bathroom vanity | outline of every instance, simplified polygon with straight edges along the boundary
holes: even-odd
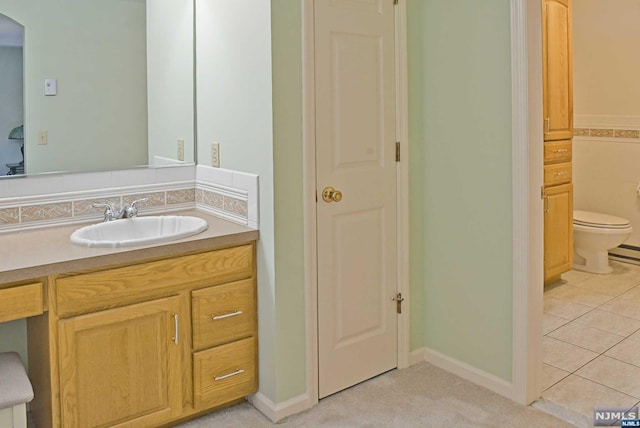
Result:
[[[5,235],[3,239],[20,239],[19,249],[42,248],[32,265],[0,273],[0,321],[28,317],[29,375],[36,395],[30,406],[37,427],[143,427],[168,425],[240,401],[257,390],[257,319],[255,245],[257,231],[201,213],[194,213],[208,220],[209,229],[201,234],[162,245],[111,249],[83,248],[69,244],[69,235],[78,226],[69,226]]]

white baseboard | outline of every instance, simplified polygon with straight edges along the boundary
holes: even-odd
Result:
[[[297,396],[283,402],[276,404],[262,393],[258,392],[248,397],[248,401],[258,410],[273,422],[276,423],[287,417],[301,412],[311,408],[313,406],[307,393]]]
[[[513,384],[487,372],[481,370],[429,348],[424,347],[411,352],[410,360],[412,365],[424,361],[449,372],[478,385],[484,387],[505,397],[514,400]]]
[[[426,348],[422,347],[424,348],[419,348],[415,350],[410,352],[409,362],[410,366],[426,361]]]

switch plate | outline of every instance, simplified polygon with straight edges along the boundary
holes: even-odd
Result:
[[[215,142],[211,143],[211,165],[214,167],[220,167],[220,157],[219,146],[219,142]]]
[[[185,139],[181,138],[177,140],[177,157],[179,161],[184,161],[184,140]]]
[[[40,130],[38,134],[38,144],[40,145],[44,145],[48,144],[48,131],[44,130]]]
[[[44,90],[45,96],[53,96],[57,95],[57,80],[55,79],[45,79],[45,88]]]

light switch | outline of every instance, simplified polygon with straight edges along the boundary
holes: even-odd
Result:
[[[40,130],[38,134],[38,144],[40,145],[44,145],[48,144],[48,131],[44,130]]]
[[[55,79],[45,79],[45,96],[53,96],[57,95],[57,80]]]

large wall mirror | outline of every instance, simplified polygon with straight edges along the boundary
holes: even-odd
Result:
[[[148,165],[194,162],[194,0],[0,0],[0,100],[0,176],[22,172],[18,165],[22,160],[21,146],[24,146],[24,171],[27,175],[57,171],[102,171]]]

